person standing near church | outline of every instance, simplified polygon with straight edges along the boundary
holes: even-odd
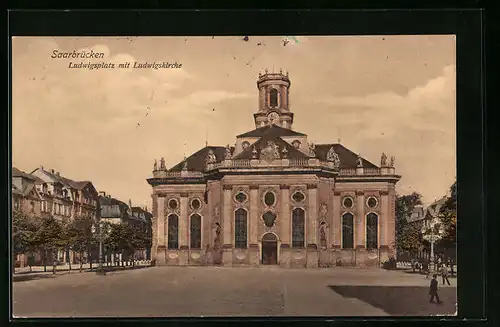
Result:
[[[448,268],[446,264],[444,263],[443,262],[441,269],[441,273],[443,286],[445,283],[445,279],[447,283],[449,286],[450,284],[448,277]]]
[[[437,303],[440,304],[442,303],[439,298],[438,293],[438,285],[437,276],[438,275],[434,274],[432,279],[431,279],[429,292],[430,298],[430,303],[434,303],[434,298],[436,298]]]

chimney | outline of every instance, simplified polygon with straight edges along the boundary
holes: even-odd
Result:
[[[60,176],[60,173],[58,172],[55,173],[57,174],[55,175]]]
[[[106,192],[102,191],[100,191],[99,194],[101,196],[106,197]]]
[[[55,173],[54,169],[51,169],[51,173],[54,174]]]

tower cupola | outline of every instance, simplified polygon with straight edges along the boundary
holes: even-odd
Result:
[[[276,125],[284,128],[291,129],[293,121],[293,113],[290,112],[289,105],[289,89],[291,84],[289,79],[288,72],[284,73],[281,68],[279,73],[269,73],[266,68],[264,74],[260,73],[257,83],[257,87],[259,91],[259,106],[258,110],[254,115],[255,124],[256,128],[272,125]]]

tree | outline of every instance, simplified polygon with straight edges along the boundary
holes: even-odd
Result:
[[[450,195],[445,203],[440,210],[439,217],[443,225],[444,233],[443,238],[439,241],[439,246],[445,248],[456,248],[456,231],[457,209],[457,191],[456,182],[454,182],[450,188]]]
[[[52,254],[53,268],[53,272],[55,275],[56,269],[57,251],[65,248],[68,242],[64,227],[62,223],[51,216],[43,219],[39,231],[37,233],[41,244],[43,245],[44,250],[49,250]]]
[[[86,251],[88,251],[93,240],[94,235],[92,231],[92,227],[94,223],[93,217],[89,216],[77,216],[67,225],[67,247],[71,248],[74,251],[79,254],[80,272],[83,270],[83,256]]]
[[[414,251],[419,249],[422,243],[420,230],[421,226],[419,223],[409,223],[407,219],[409,218],[411,213],[417,205],[422,205],[422,195],[414,191],[412,194],[400,196],[398,195],[396,199],[396,246],[399,251]]]
[[[33,216],[27,215],[18,211],[13,212],[12,227],[13,249],[13,255],[16,256],[19,254],[23,254],[34,255],[37,251],[40,245],[40,242],[37,231],[39,230],[39,218]],[[28,260],[28,264],[31,272],[31,260]]]

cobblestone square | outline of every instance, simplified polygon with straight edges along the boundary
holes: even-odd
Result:
[[[455,314],[456,292],[456,279],[451,279],[451,286],[440,284],[439,294],[444,303],[440,305],[429,303],[428,294],[429,281],[422,275],[406,273],[402,271],[387,271],[379,269],[344,268],[326,269],[282,269],[277,267],[243,268],[203,267],[154,267],[134,270],[109,272],[106,276],[98,276],[93,273],[58,273],[55,278],[51,274],[39,275],[35,279],[13,282],[13,317],[124,317],[235,316],[343,316],[434,315]]]

